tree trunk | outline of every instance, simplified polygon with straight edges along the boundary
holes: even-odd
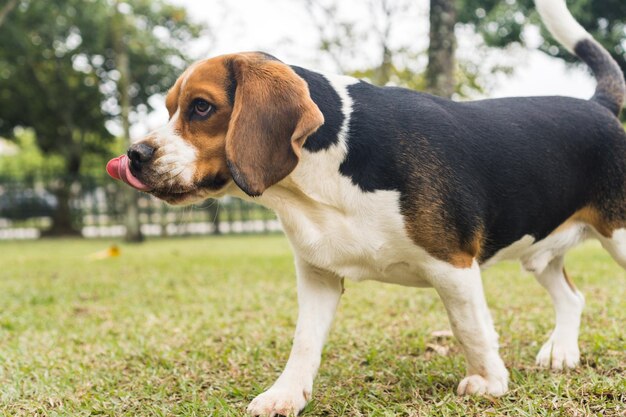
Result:
[[[116,6],[111,29],[114,40],[115,64],[120,76],[117,86],[118,86],[120,109],[120,114],[123,130],[123,135],[128,146],[130,146],[130,124],[129,120],[130,106],[129,86],[130,82],[130,77],[129,60],[123,38],[124,24],[124,16],[120,13]],[[126,208],[125,222],[126,230],[126,241],[131,242],[140,242],[144,240],[139,217],[139,196],[137,191],[129,187],[124,187],[124,191]]]
[[[456,40],[454,30],[456,19],[456,10],[454,0],[430,0],[430,43],[428,51],[428,65],[426,71],[426,88],[428,92],[440,96],[450,98],[454,92],[455,88],[455,58]]]
[[[392,53],[386,44],[381,45],[383,48],[382,61],[379,67],[375,71],[374,76],[372,81],[375,85],[384,86],[389,82],[391,77],[392,63]]]
[[[52,216],[52,223],[51,228],[43,232],[43,236],[80,236],[81,232],[73,220],[73,214],[71,209],[72,189],[79,179],[79,174],[81,162],[80,155],[75,154],[67,156],[66,163],[66,168],[64,177],[52,184],[51,189],[57,200],[57,206],[55,211]]]
[[[74,225],[72,221],[73,217],[71,209],[70,202],[72,196],[70,191],[71,185],[67,184],[66,185],[64,180],[62,185],[52,191],[57,200],[57,207],[53,215],[51,228],[43,232],[43,236],[80,236],[81,234]]]
[[[207,208],[208,213],[209,217],[213,225],[213,230],[212,234],[217,235],[221,234],[219,227],[220,220],[219,219],[219,201],[215,199],[211,199],[210,203]]]

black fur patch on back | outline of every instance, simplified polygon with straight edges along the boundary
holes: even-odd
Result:
[[[317,104],[324,117],[324,123],[315,133],[308,137],[303,147],[311,152],[316,152],[327,148],[338,143],[338,135],[341,129],[344,119],[341,99],[328,80],[322,75],[297,66],[290,66],[296,73],[307,82],[312,100]]]
[[[576,211],[587,205],[624,205],[624,188],[626,184],[626,135],[616,119],[595,102],[563,97],[541,97],[509,98],[459,103],[400,88],[380,88],[361,82],[347,87],[354,104],[349,125],[348,154],[339,171],[365,192],[380,190],[398,190],[401,194],[402,212],[406,221],[421,223],[423,228],[438,228],[441,240],[452,234],[462,248],[480,230],[484,239],[480,260],[486,260],[505,247],[527,235],[533,236],[537,241],[544,238]],[[416,213],[428,213],[428,219],[420,219]]]
[[[394,190],[400,193],[400,208],[409,232],[417,243],[429,243],[436,256],[445,257],[444,251],[465,251],[478,241],[482,244],[479,261],[484,262],[501,249],[529,234],[539,242],[578,210],[586,206],[596,207],[608,218],[626,220],[626,135],[620,123],[599,102],[563,97],[538,97],[508,98],[459,103],[402,88],[379,88],[363,81],[346,87],[352,102],[347,139],[348,153],[339,170],[363,191]],[[311,96],[325,117],[325,123],[303,146],[314,153],[336,144],[344,118],[340,96],[326,78],[316,73],[293,65],[292,69],[308,83]]]
[[[340,172],[344,175],[351,178],[353,183],[359,186],[363,191],[370,192],[378,190],[397,190],[400,185],[394,148],[400,144],[401,138],[396,136],[406,134],[403,125],[409,127],[407,118],[413,118],[414,114],[408,114],[403,110],[409,108],[402,102],[405,98],[404,92],[408,92],[412,97],[414,93],[408,90],[389,88],[378,88],[362,81],[348,87],[348,93],[353,98],[352,111],[350,116],[347,146],[348,150],[347,156],[340,167]]]

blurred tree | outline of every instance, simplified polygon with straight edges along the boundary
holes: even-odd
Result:
[[[430,0],[430,10],[429,15],[430,23],[429,36],[428,63],[425,74],[425,90],[433,94],[444,97],[451,98],[455,90],[456,81],[455,77],[456,69],[455,55],[456,45],[455,27],[456,23],[456,11],[455,0]]]
[[[319,49],[327,55],[340,72],[344,73],[349,70],[345,67],[346,57],[353,58],[353,54],[355,50],[357,38],[361,38],[362,34],[356,34],[354,22],[342,20],[337,18],[338,8],[338,3],[334,1],[329,2],[321,0],[303,0],[306,9],[317,31],[320,38],[319,45]]]
[[[200,33],[200,27],[188,23],[184,9],[169,5],[162,1],[135,0],[113,4],[107,0],[62,0],[51,2],[21,0],[0,29],[0,135],[11,137],[16,126],[32,128],[36,135],[38,145],[44,153],[63,156],[65,174],[60,177],[54,191],[59,202],[50,232],[56,234],[78,233],[71,216],[70,201],[74,189],[78,187],[80,167],[85,155],[109,153],[107,146],[114,138],[104,125],[111,120],[121,120],[121,93],[127,94],[129,110],[147,111],[150,107],[148,98],[169,88],[188,61],[184,46]],[[120,71],[117,67],[115,40],[117,35],[122,40],[130,69],[124,89],[120,90]],[[124,15],[124,25],[116,27],[111,21],[119,14]]]
[[[0,29],[0,134],[12,136],[15,126],[31,127],[35,133],[38,145],[44,152],[62,155],[64,162],[64,175],[58,178],[53,191],[58,198],[58,208],[54,216],[51,232],[59,234],[77,233],[72,221],[69,202],[73,186],[78,178],[83,153],[103,151],[102,144],[112,138],[104,126],[106,118],[100,108],[103,100],[96,77],[93,73],[74,68],[74,57],[84,56],[84,50],[93,47],[93,36],[81,36],[81,28],[86,28],[89,33],[97,26],[94,21],[103,11],[101,4],[91,2],[80,5],[75,4],[62,10],[56,2],[21,1]]]
[[[18,2],[18,0],[9,0],[8,2],[4,4],[0,10],[0,25],[1,27],[3,23],[11,11],[17,6]]]
[[[504,47],[512,43],[525,44],[524,29],[529,25],[540,25],[539,17],[535,10],[533,0],[458,0],[458,22],[471,23],[482,36],[488,46],[497,47]],[[567,4],[574,17],[608,50],[626,74],[626,0],[568,0]],[[567,61],[579,64],[579,60],[566,51],[546,30],[545,26],[541,25],[541,33],[544,40],[541,48],[544,52]]]
[[[10,154],[0,155],[0,175],[5,176],[10,176],[12,180],[19,181],[23,181],[29,178],[38,178],[51,173],[55,174],[63,171],[64,162],[61,156],[57,155],[45,155],[41,150],[37,144],[34,132],[30,129],[22,129],[18,128],[15,132],[12,142],[18,149],[15,154],[11,153]]]
[[[129,92],[130,78],[129,58],[125,40],[125,35],[130,29],[129,21],[122,12],[122,3],[116,1],[115,6],[115,10],[111,19],[111,37],[112,45],[115,57],[115,66],[119,72],[119,77],[117,83],[117,88],[120,111],[120,116],[122,128],[123,141],[127,147],[131,145],[130,130],[130,90]],[[144,240],[141,230],[141,222],[139,216],[139,195],[132,188],[124,187],[124,192],[126,211],[125,219],[126,233],[126,240],[130,242],[140,242]]]
[[[369,0],[365,3],[372,21],[368,28],[358,28],[355,21],[343,19],[339,16],[339,2],[335,0],[303,0],[309,15],[318,32],[320,38],[319,47],[331,60],[337,67],[339,71],[361,77],[367,78],[376,85],[385,85],[391,83],[402,85],[423,86],[422,81],[415,72],[410,70],[406,67],[398,67],[393,61],[394,57],[398,62],[400,57],[416,58],[418,54],[410,47],[414,43],[412,39],[407,39],[404,45],[398,46],[392,46],[392,35],[399,18],[406,15],[415,4],[414,0]],[[363,45],[369,43],[376,47],[378,56],[373,65],[367,68],[356,70],[346,63],[353,61],[355,57],[355,51],[363,51]]]
[[[424,53],[416,49],[417,39],[407,38],[400,43],[391,41],[393,37],[398,38],[398,22],[410,18],[415,20],[414,24],[419,24],[419,10],[415,10],[418,3],[413,0],[370,0],[366,2],[372,22],[365,28],[360,28],[356,21],[341,17],[338,0],[303,0],[309,15],[319,34],[319,48],[336,66],[339,71],[361,78],[365,78],[377,85],[396,85],[449,97],[456,93],[463,97],[483,92],[482,86],[478,81],[479,63],[460,62],[457,64],[454,56],[456,44],[454,29],[456,22],[454,0],[432,0],[430,18],[431,22],[430,45],[427,51],[428,64],[424,65]],[[364,45],[375,45],[378,58],[370,65],[356,70],[350,64],[355,61],[355,51],[364,51]],[[489,70],[504,70],[507,68],[489,68]]]
[[[392,10],[375,21],[383,22],[382,26],[373,25],[371,32],[379,34],[379,42],[382,58],[376,64],[358,71],[350,71],[346,63],[371,35],[358,30],[354,21],[340,18],[338,11],[339,0],[303,0],[320,35],[320,50],[326,53],[336,63],[339,70],[359,76],[381,85],[388,83],[429,91],[442,96],[450,96],[452,91],[461,96],[469,96],[484,89],[478,78],[480,72],[484,73],[497,71],[510,72],[510,68],[496,64],[486,69],[484,62],[454,62],[454,47],[456,43],[453,28],[460,29],[458,23],[470,25],[484,39],[485,48],[481,48],[481,54],[485,54],[484,49],[491,47],[504,47],[512,43],[524,44],[523,30],[528,25],[539,25],[539,20],[532,0],[430,0],[430,45],[428,51],[428,64],[425,74],[407,66],[397,68],[398,57],[407,57],[415,60],[420,55],[407,46],[395,49],[389,47],[389,35],[395,23],[406,11],[403,0],[393,3],[394,7],[386,6],[388,0],[368,0],[371,10]],[[568,0],[568,7],[583,26],[608,49],[626,74],[626,0]],[[547,32],[542,25],[543,43],[541,49],[549,54],[579,64],[577,59],[563,49]],[[378,12],[371,15],[382,15]]]

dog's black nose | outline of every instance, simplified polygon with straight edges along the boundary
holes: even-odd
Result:
[[[154,152],[154,148],[144,143],[133,144],[128,150],[127,155],[130,161],[131,167],[136,170],[140,170],[141,166],[152,159]]]

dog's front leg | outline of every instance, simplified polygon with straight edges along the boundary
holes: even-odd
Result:
[[[453,332],[464,350],[467,362],[467,376],[460,383],[457,391],[459,395],[472,394],[485,394],[495,396],[501,396],[507,391],[508,379],[508,373],[498,353],[497,335],[493,326],[484,296],[480,270],[476,262],[469,268],[456,268],[450,265],[443,266],[439,265],[431,274],[431,283],[440,295],[447,311]]]
[[[331,273],[314,268],[300,259],[296,259],[299,312],[292,349],[286,367],[278,379],[270,389],[256,397],[250,404],[247,410],[249,414],[254,416],[297,415],[305,406],[311,397],[314,378],[320,365],[322,349],[332,322],[342,291],[342,285],[341,278]]]

